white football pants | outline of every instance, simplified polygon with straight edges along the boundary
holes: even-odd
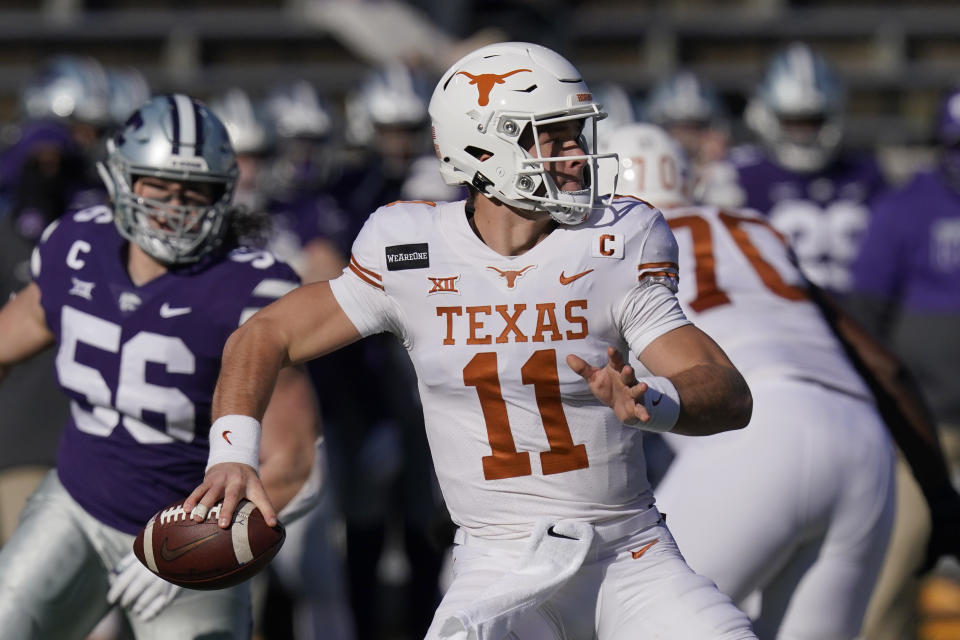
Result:
[[[104,525],[84,511],[68,494],[52,470],[28,501],[14,535],[0,551],[0,640],[57,640],[82,639],[110,609],[106,600],[109,571],[132,550],[133,536]],[[211,591],[182,590],[172,602],[152,620],[144,622],[131,615],[129,619],[137,640],[195,639],[220,640],[249,638],[251,625],[249,590],[246,583],[228,589]]]
[[[669,443],[676,446],[677,456],[657,490],[658,502],[685,558],[694,570],[712,580],[737,603],[757,588],[762,592],[761,612],[754,626],[761,640],[836,640],[856,638],[884,556],[894,516],[893,450],[886,430],[872,404],[809,382],[770,378],[749,380],[754,400],[753,420],[745,429],[702,438],[669,437]]]
[[[582,566],[541,605],[517,617],[506,636],[510,640],[732,640],[755,639],[748,618],[706,578],[694,574],[683,560],[667,527],[661,522],[637,533],[606,542],[596,536]],[[467,536],[453,551],[453,581],[439,606],[426,640],[443,637],[439,627],[446,618],[477,601],[489,586],[516,568],[526,541],[488,541]]]

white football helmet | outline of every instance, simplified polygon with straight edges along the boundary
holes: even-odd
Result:
[[[644,199],[659,208],[668,208],[686,205],[691,202],[691,173],[687,158],[680,144],[659,127],[648,123],[633,123],[616,129],[606,138],[601,150],[618,153],[620,166],[617,192],[622,195],[631,195]],[[613,182],[602,178],[600,187],[604,189],[613,189]]]
[[[392,63],[373,70],[365,76],[360,86],[347,97],[345,104],[347,124],[345,135],[348,143],[358,146],[370,146],[374,144],[377,127],[425,128],[427,120],[427,104],[430,88],[428,81],[415,69],[400,63]]]
[[[61,55],[48,59],[22,90],[20,97],[21,110],[28,119],[54,119],[75,121],[99,127],[109,124],[109,91],[107,75],[102,65],[95,58],[69,55]]]
[[[811,172],[820,170],[833,159],[839,148],[843,131],[844,92],[839,80],[826,60],[804,43],[793,43],[784,50],[774,55],[754,96],[749,103],[744,115],[745,121],[761,138],[781,165],[794,171]]]
[[[662,127],[668,127],[675,124],[686,123],[704,126],[724,126],[727,115],[721,99],[716,90],[691,71],[682,70],[660,81],[651,89],[643,111],[644,119]]]
[[[133,67],[115,67],[106,69],[109,94],[109,111],[112,126],[117,127],[123,125],[132,113],[150,99],[151,93],[148,81],[140,71]]]
[[[606,116],[593,97],[576,68],[556,52],[536,44],[512,42],[490,45],[472,52],[454,64],[444,75],[434,91],[429,108],[436,152],[441,162],[441,173],[449,185],[470,184],[481,193],[518,208],[545,212],[562,224],[576,224],[584,220],[591,209],[600,205],[597,188],[597,167],[599,158],[610,158],[610,171],[615,172],[615,154],[597,154],[594,145],[581,142],[587,153],[581,156],[534,157],[518,143],[523,132],[531,126],[534,141],[538,141],[538,127],[578,119],[592,131],[591,140],[596,140],[596,121]],[[547,163],[580,159],[586,161],[585,189],[569,192],[561,192],[547,171]]]
[[[160,262],[168,265],[194,262],[220,245],[228,224],[227,214],[235,188],[237,172],[236,158],[226,129],[220,120],[202,103],[182,94],[157,95],[133,113],[118,133],[107,141],[107,161],[96,165],[113,202],[115,222],[121,234]],[[219,187],[213,203],[203,207],[175,205],[138,196],[133,191],[133,183],[143,175],[170,180],[211,183]]]
[[[210,101],[210,108],[227,129],[234,151],[239,154],[257,155],[266,153],[273,143],[272,134],[263,114],[245,90],[238,87],[231,87],[224,94]]]

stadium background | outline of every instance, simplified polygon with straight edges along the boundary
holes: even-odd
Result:
[[[877,150],[891,180],[898,181],[923,159],[937,99],[943,89],[960,80],[960,6],[949,0],[926,0],[922,2],[799,0],[587,0],[412,0],[408,2],[329,0],[2,0],[0,7],[0,120],[16,117],[18,90],[44,58],[59,53],[90,54],[106,65],[132,65],[145,75],[154,91],[179,90],[204,98],[238,85],[254,93],[280,80],[310,79],[336,104],[369,67],[398,57],[439,75],[457,55],[478,42],[511,39],[537,41],[557,49],[575,61],[589,82],[616,81],[640,99],[653,81],[680,67],[691,68],[720,91],[733,115],[738,115],[772,51],[792,40],[807,41],[836,65],[848,90],[847,145]],[[735,128],[735,139],[745,135]]]

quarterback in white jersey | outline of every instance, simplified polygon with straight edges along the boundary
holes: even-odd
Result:
[[[390,331],[404,343],[416,369],[433,460],[450,513],[457,526],[454,576],[426,637],[431,638],[547,639],[754,638],[748,619],[710,582],[686,566],[654,504],[643,461],[642,429],[704,436],[745,425],[753,403],[743,379],[716,344],[686,320],[675,297],[677,245],[660,212],[637,199],[598,200],[596,176],[604,158],[588,149],[581,133],[603,115],[573,65],[553,51],[527,43],[504,43],[482,48],[455,64],[436,87],[430,107],[437,153],[447,182],[472,186],[469,200],[449,203],[393,203],[374,212],[355,241],[348,269],[336,281],[313,284],[267,307],[230,338],[216,395],[212,433],[225,429],[255,433],[266,395],[280,367],[321,355],[368,334]],[[257,502],[269,521],[273,512],[253,471],[231,450],[221,446],[212,453],[206,479],[186,504],[204,506],[224,495],[227,515],[242,494]],[[638,355],[652,375],[637,382],[619,354],[628,349]]]
[[[649,199],[660,206],[679,243],[679,264],[684,276],[678,295],[686,315],[720,344],[749,382],[754,399],[754,412],[748,428],[707,439],[667,438],[678,454],[656,492],[690,567],[717,582],[718,586],[738,602],[757,588],[761,591],[761,610],[755,625],[760,638],[856,638],[862,618],[884,556],[894,512],[891,443],[868,388],[807,291],[807,285],[784,239],[757,212],[689,205],[684,191],[686,163],[675,142],[653,125],[634,125],[621,129],[612,139],[625,167],[618,190]]]

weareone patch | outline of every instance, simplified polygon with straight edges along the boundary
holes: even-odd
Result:
[[[410,244],[387,246],[385,250],[387,269],[391,271],[426,268],[430,267],[428,243],[418,243],[416,244]]]

